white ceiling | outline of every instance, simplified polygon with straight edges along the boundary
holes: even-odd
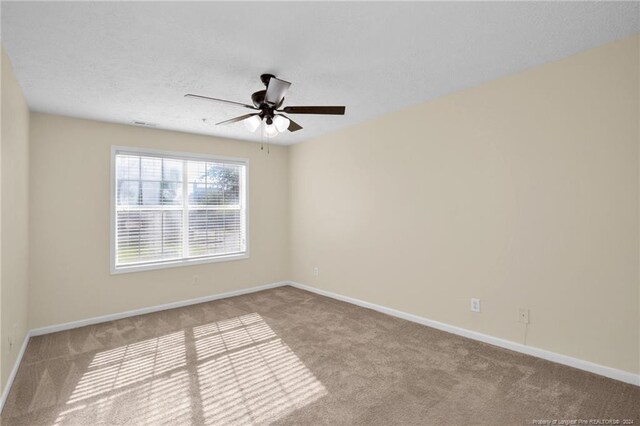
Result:
[[[101,2],[1,2],[1,37],[31,108],[36,111],[121,123],[137,120],[155,123],[161,128],[248,140],[258,140],[239,123],[224,127],[202,122],[202,117],[217,122],[247,113],[247,109],[183,98],[186,92],[250,103],[250,93],[263,88],[258,75],[267,71],[293,83],[284,104],[289,105],[347,105],[345,117],[297,115],[294,119],[305,128],[300,132],[279,135],[273,143],[292,144],[455,91],[582,51],[640,31],[640,3],[592,3],[576,2],[542,3],[416,3],[307,3]]]

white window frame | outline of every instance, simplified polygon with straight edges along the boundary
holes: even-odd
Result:
[[[249,249],[250,245],[249,227],[249,160],[245,158],[230,157],[196,153],[191,153],[111,145],[110,202],[110,274],[117,274],[202,264],[246,259],[250,257]],[[228,255],[219,255],[199,257],[195,258],[152,262],[139,264],[116,266],[116,243],[117,239],[116,220],[117,203],[116,198],[116,154],[142,155],[166,157],[174,159],[231,163],[244,165],[245,174],[240,178],[245,181],[240,186],[245,190],[241,192],[241,202],[243,212],[241,216],[244,220],[245,251]],[[183,197],[188,197],[188,193],[183,191]],[[187,228],[187,222],[183,221],[183,226]],[[183,228],[183,238],[186,238],[185,233]]]

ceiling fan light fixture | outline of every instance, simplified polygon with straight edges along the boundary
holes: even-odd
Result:
[[[290,124],[290,120],[289,119],[285,117],[280,115],[276,115],[273,120],[273,122],[278,132],[283,132],[287,130]]]
[[[252,132],[256,131],[260,125],[262,121],[258,115],[254,115],[254,116],[244,120],[245,125],[248,130]]]
[[[264,128],[264,132],[266,136],[270,138],[275,137],[278,133],[278,131],[275,125],[273,124],[266,124],[266,122],[265,121]]]

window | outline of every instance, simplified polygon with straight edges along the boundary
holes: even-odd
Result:
[[[248,257],[246,216],[247,212],[246,192],[247,160],[211,157],[194,154],[174,153],[128,148],[112,147],[112,251],[111,269],[113,273],[214,261],[230,260]]]

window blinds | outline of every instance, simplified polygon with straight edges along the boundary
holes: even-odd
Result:
[[[115,153],[115,267],[173,262],[222,257],[246,252],[246,229],[245,186],[246,164],[214,159],[200,159],[120,151]]]

